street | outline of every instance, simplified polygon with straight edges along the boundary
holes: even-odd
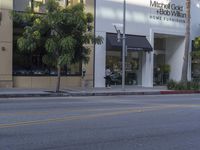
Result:
[[[14,98],[0,99],[0,150],[200,150],[200,95],[168,95],[164,96],[156,95],[150,96],[124,96],[92,97],[78,97],[56,98]]]

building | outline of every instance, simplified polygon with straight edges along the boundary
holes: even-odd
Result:
[[[2,17],[1,16],[0,35],[0,48],[1,46],[0,55],[0,87],[11,87],[34,88],[54,88],[56,83],[56,70],[50,70],[46,72],[47,68],[42,62],[42,57],[43,51],[37,50],[31,56],[28,54],[22,54],[18,52],[16,44],[16,40],[19,36],[22,31],[21,25],[13,24],[10,15],[10,11],[13,10],[22,12],[25,11],[26,7],[29,6],[36,12],[43,12],[45,8],[37,6],[35,2],[40,2],[45,3],[45,0],[0,0],[0,5]],[[61,88],[68,87],[79,87],[83,84],[86,86],[92,86],[93,82],[93,53],[91,53],[91,58],[89,64],[86,65],[78,64],[67,66],[67,72],[65,72],[61,79]],[[59,3],[65,6],[70,5],[74,5],[81,2],[84,2],[86,6],[86,11],[94,13],[94,2],[91,0],[64,0]],[[83,83],[82,75],[82,67],[86,71],[86,75]],[[90,45],[92,50],[94,45]]]
[[[184,50],[185,20],[186,15],[185,8],[185,0],[127,0],[126,19],[127,48],[126,67],[126,85],[150,87],[154,85],[164,85],[166,80],[163,74],[159,73],[163,66],[170,66],[169,78],[178,81],[181,79],[181,71],[182,67]],[[95,34],[104,37],[104,41],[102,45],[91,46],[91,50],[90,61],[88,65],[77,64],[72,66],[68,66],[68,72],[62,76],[61,83],[61,88],[86,86],[105,87],[105,67],[109,66],[114,73],[113,77],[114,81],[113,84],[121,84],[121,43],[117,41],[117,34],[114,25],[122,32],[123,12],[123,0],[60,0],[61,5],[72,5],[80,2],[84,2],[86,6],[86,11],[92,12],[95,17],[94,25],[95,29]],[[13,24],[9,14],[10,10],[24,11],[26,5],[31,5],[35,11],[42,11],[44,9],[33,5],[34,1],[46,2],[43,0],[0,0],[0,83],[0,87],[12,87],[35,88],[51,88],[55,86],[55,71],[52,70],[45,74],[45,67],[41,62],[41,54],[36,53],[30,57],[26,55],[18,55],[16,52],[16,39],[20,31],[19,27]],[[200,20],[198,20],[198,14],[200,14],[200,5],[199,0],[191,0],[191,40],[200,35]],[[86,70],[86,75],[84,79],[82,77],[82,70]],[[188,77],[191,78],[191,67],[189,67],[189,72]]]
[[[147,87],[151,87],[154,85],[162,85],[166,83],[166,77],[160,73],[164,67],[169,70],[170,67],[169,78],[180,82],[182,69],[185,42],[184,34],[185,36],[185,25],[186,11],[185,0],[126,0],[126,23],[127,45],[126,70],[126,84],[133,85],[137,85]],[[121,72],[121,44],[117,43],[117,37],[114,25],[122,32],[122,26],[118,25],[123,23],[123,0],[96,0],[95,10],[96,18],[95,27],[96,35],[100,35],[104,37],[105,41],[103,45],[96,45],[95,52],[95,74],[94,83],[95,87],[104,87],[104,70],[106,65],[110,66],[114,72]],[[199,2],[198,0],[191,0],[191,40],[200,35],[200,21],[198,17],[200,13]],[[146,43],[146,38],[154,50],[152,51],[148,51],[148,43]],[[189,72],[188,76],[191,80],[191,64],[189,61]]]

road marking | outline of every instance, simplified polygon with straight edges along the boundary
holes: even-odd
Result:
[[[43,120],[27,121],[14,123],[8,124],[0,124],[0,129],[5,128],[10,128],[23,126],[36,125],[44,124],[54,122],[73,121],[72,120],[90,119],[91,119],[99,117],[106,117],[111,116],[122,115],[132,113],[143,113],[141,112],[156,110],[152,108],[150,108],[145,110],[144,109],[132,110],[119,111],[103,113],[93,114],[87,115],[71,116],[64,117],[60,118],[52,118]]]
[[[143,106],[127,107],[123,107],[107,108],[99,108],[89,109],[87,108],[71,110],[66,108],[59,109],[55,109],[50,111],[40,111],[42,112],[36,111],[25,111],[9,113],[0,113],[0,117],[3,116],[9,116],[26,115],[45,115],[58,114],[68,113],[79,112],[92,112],[109,111],[114,111],[119,110],[117,111],[124,110],[141,109],[145,109],[159,107],[172,107],[170,108],[177,107],[182,107],[186,108],[186,107],[190,108],[193,107],[200,108],[200,104],[155,104],[152,106]],[[144,103],[142,103],[142,105],[147,105]],[[124,102],[119,102],[122,103]],[[138,105],[140,104],[135,104]],[[127,103],[126,101],[125,103]]]
[[[34,111],[25,111],[9,113],[0,113],[0,116],[9,116],[24,115],[48,115],[57,113],[59,114],[66,113],[81,112],[97,112],[104,111],[102,112],[108,111],[125,110],[146,108],[150,108],[148,107],[119,107],[115,108],[101,108],[87,109],[89,108],[80,109],[70,110],[66,108],[61,109],[57,109],[49,111],[40,111],[42,112]]]
[[[179,104],[181,105],[175,104],[177,105],[159,105],[151,107],[146,107],[140,108],[134,109],[136,108],[132,108],[128,110],[127,109],[126,107],[125,110],[116,111],[112,112],[106,112],[94,114],[84,115],[71,116],[67,116],[59,118],[52,118],[41,120],[26,121],[13,123],[7,124],[0,124],[0,129],[5,128],[10,128],[24,126],[37,125],[49,123],[58,122],[69,121],[76,120],[87,119],[91,119],[101,117],[115,116],[119,115],[123,115],[133,113],[140,113],[149,111],[153,111],[174,108],[200,108],[200,106],[195,105]]]

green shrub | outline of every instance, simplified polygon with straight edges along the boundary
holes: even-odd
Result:
[[[187,83],[185,82],[178,82],[175,87],[175,90],[187,90],[188,86],[187,88]]]
[[[170,90],[199,90],[200,88],[200,82],[189,81],[187,82],[178,82],[171,80],[170,80],[167,85],[167,88]]]
[[[170,89],[174,89],[177,83],[175,83],[177,82],[173,80],[169,80],[167,84],[167,88]]]
[[[188,82],[188,86],[187,84],[188,88],[188,89],[193,90],[199,90],[200,89],[200,85],[199,82],[197,82],[191,81],[193,82]]]

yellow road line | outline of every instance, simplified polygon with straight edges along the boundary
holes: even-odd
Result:
[[[129,110],[125,111],[118,111],[114,112],[102,113],[87,115],[74,116],[70,116],[59,118],[52,118],[43,120],[27,121],[14,123],[8,124],[0,124],[0,129],[5,128],[9,128],[23,126],[34,125],[47,124],[45,123],[57,122],[70,121],[74,120],[89,119],[100,117],[113,116],[126,114],[133,113],[140,113],[145,111],[143,110]]]
[[[5,113],[0,113],[0,116],[9,116],[24,115],[45,115],[59,113],[57,114],[66,113],[81,112],[96,112],[105,111],[103,112],[108,111],[123,110],[137,109],[146,108],[153,108],[151,107],[127,107],[121,108],[123,107],[119,107],[117,108],[104,108],[88,109],[82,109],[70,110],[66,108],[67,109],[60,109],[48,111],[39,112],[37,111],[27,111],[21,112]]]
[[[56,114],[54,113],[58,114],[65,113],[82,112],[94,112],[107,111],[124,110],[140,109],[144,109],[160,107],[168,107],[166,108],[171,107],[169,108],[177,107],[175,108],[179,107],[186,108],[186,107],[191,108],[193,107],[200,108],[200,106],[198,103],[197,105],[193,104],[191,105],[190,103],[189,105],[187,104],[157,104],[153,106],[148,106],[144,107],[144,106],[139,107],[141,106],[133,107],[125,107],[109,108],[105,108],[83,109],[70,110],[66,108],[67,109],[57,109],[49,111],[40,111],[42,112],[34,111],[27,111],[21,112],[5,113],[0,113],[0,117],[3,116],[8,116],[25,115],[45,115]]]
[[[165,105],[161,106],[162,105],[158,106],[150,107],[145,107],[138,109],[133,108],[128,110],[123,110],[111,112],[107,112],[94,114],[84,115],[72,116],[68,116],[60,118],[52,118],[41,120],[27,121],[14,123],[6,124],[0,124],[0,129],[5,128],[10,128],[24,126],[37,125],[50,123],[57,122],[69,121],[76,120],[87,119],[91,119],[99,117],[103,117],[114,116],[127,114],[134,113],[140,113],[149,111],[153,111],[166,109],[173,108],[184,108],[182,107],[188,108],[186,107],[192,108],[197,106],[195,105]],[[199,106],[198,107],[199,109]]]

